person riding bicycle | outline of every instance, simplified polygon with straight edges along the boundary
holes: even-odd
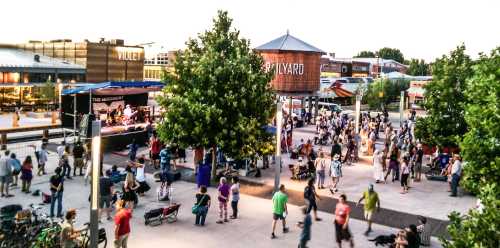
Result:
[[[80,232],[79,230],[75,230],[73,226],[74,220],[76,217],[76,209],[70,209],[66,212],[65,219],[65,220],[62,225],[61,235],[60,236],[61,248],[74,248],[78,246],[80,242],[79,238],[80,236]]]

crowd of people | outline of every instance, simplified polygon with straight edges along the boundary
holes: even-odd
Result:
[[[422,145],[414,137],[414,124],[411,120],[403,122],[400,129],[394,128],[389,120],[387,111],[373,116],[369,112],[359,115],[359,132],[356,132],[355,118],[349,118],[346,114],[336,113],[328,114],[322,113],[314,120],[316,135],[306,141],[302,140],[295,146],[287,140],[281,144],[297,162],[291,165],[292,179],[307,180],[304,192],[303,220],[296,224],[301,229],[299,247],[305,247],[311,238],[311,226],[313,222],[322,220],[318,215],[318,203],[321,199],[318,190],[328,189],[338,202],[332,212],[335,216],[334,220],[335,240],[340,248],[343,241],[347,241],[352,247],[354,243],[349,227],[351,207],[347,202],[347,196],[339,192],[343,175],[343,166],[348,166],[360,159],[360,155],[373,156],[373,178],[375,184],[400,181],[402,195],[410,192],[409,181],[418,182],[422,179],[422,169],[424,162],[424,153]],[[144,196],[152,187],[147,183],[145,168],[149,166],[160,171],[160,188],[168,187],[167,191],[171,195],[173,177],[172,173],[177,170],[176,159],[186,160],[185,150],[173,144],[162,144],[156,132],[152,132],[149,142],[149,165],[145,155],[139,155],[139,145],[133,140],[129,146],[128,161],[124,172],[120,172],[115,165],[112,169],[100,172],[99,221],[104,213],[108,221],[112,220],[113,201],[115,206],[115,247],[126,247],[130,228],[129,222],[140,197]],[[63,219],[63,202],[64,182],[78,176],[84,176],[86,182],[91,175],[89,147],[78,141],[71,146],[63,142],[56,148],[58,162],[54,174],[50,176],[49,188],[50,216]],[[7,150],[0,158],[0,189],[2,197],[14,197],[10,190],[11,186],[16,186],[21,179],[21,192],[31,193],[30,185],[34,175],[34,164],[31,156],[26,156],[22,162]],[[228,223],[230,219],[237,219],[239,214],[240,186],[238,177],[226,178],[222,176],[217,187],[216,202],[218,209],[218,224]],[[430,228],[425,217],[420,217],[418,226],[412,225],[395,235],[394,242],[401,247],[416,247],[420,244],[429,246]],[[461,159],[457,153],[450,158],[437,153],[434,162],[439,164],[450,185],[451,196],[456,196],[461,173]],[[272,208],[273,216],[271,238],[276,238],[276,226],[281,220],[283,233],[287,233],[289,229],[286,222],[288,197],[284,184],[272,197]],[[192,210],[196,226],[203,227],[213,202],[206,185],[199,185],[199,192],[195,194]],[[364,216],[368,226],[365,235],[371,233],[373,216],[380,208],[380,199],[371,182],[360,198],[358,204],[363,202]],[[77,211],[69,209],[65,215],[65,227],[62,236],[67,248],[76,242],[77,232],[72,225]],[[34,149],[38,167],[37,176],[47,175],[45,167],[48,161],[47,143],[43,142]],[[293,128],[293,121],[285,121],[283,139],[290,139]],[[202,160],[194,158],[197,165]],[[233,210],[228,214],[228,204]],[[70,156],[74,158],[70,166]],[[123,186],[117,186],[121,180]],[[331,149],[325,148],[331,145]],[[121,197],[114,199],[116,195]]]
[[[289,166],[293,180],[308,180],[304,190],[305,218],[299,225],[305,232],[310,230],[311,219],[309,214],[313,209],[314,217],[317,221],[321,220],[316,213],[319,196],[316,192],[315,183],[319,190],[328,188],[333,196],[340,200],[334,211],[335,217],[336,240],[340,248],[343,240],[347,240],[353,247],[352,236],[347,227],[349,218],[350,208],[346,203],[346,194],[336,195],[339,190],[340,180],[343,175],[342,165],[348,166],[359,160],[360,154],[373,158],[373,178],[375,184],[400,181],[401,189],[400,194],[407,194],[410,188],[409,182],[421,182],[423,166],[425,164],[423,145],[416,140],[414,135],[415,121],[415,111],[412,109],[410,118],[402,123],[400,128],[395,128],[389,120],[388,112],[377,113],[374,117],[370,112],[362,113],[359,117],[359,132],[355,131],[356,125],[355,118],[349,118],[346,114],[321,112],[314,122],[316,134],[314,139],[301,140],[295,147],[283,147],[285,151],[290,150],[290,158],[297,161]],[[429,236],[430,234],[429,225],[424,217],[420,217],[420,226],[412,225],[394,236],[394,244],[398,247],[416,247],[430,244]],[[380,201],[377,193],[374,189],[374,185],[370,183],[368,190],[364,192],[358,203],[364,202],[364,217],[368,224],[365,236],[372,232],[372,218],[376,210],[380,210]],[[460,156],[456,154],[442,166],[442,173],[448,176],[448,180],[452,197],[457,195],[456,189],[460,178],[461,170]],[[289,139],[292,121],[284,121],[283,134],[284,139]],[[277,209],[271,237],[275,237],[274,231],[276,219],[282,219],[282,208]],[[299,246],[304,248],[311,234],[302,234]],[[434,159],[437,164],[446,158],[437,150]],[[276,196],[277,200],[283,198],[284,184]],[[330,175],[331,179],[327,188],[324,175]],[[327,145],[331,145],[330,153],[325,149]],[[282,146],[289,146],[289,142],[282,142]],[[273,199],[275,205],[281,202]],[[286,223],[283,218],[284,232]]]

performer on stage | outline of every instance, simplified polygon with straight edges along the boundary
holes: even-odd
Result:
[[[125,110],[124,109],[124,114],[127,119],[130,119],[132,116],[132,110],[130,105],[128,104],[127,103]]]

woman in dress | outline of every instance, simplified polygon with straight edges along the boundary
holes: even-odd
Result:
[[[383,161],[383,152],[378,149],[376,149],[376,150],[373,157],[373,164],[374,178],[376,183],[379,183],[380,181],[384,181]]]
[[[126,169],[127,173],[125,180],[125,182],[123,188],[123,193],[122,200],[124,200],[127,207],[127,208],[132,209],[134,208],[134,205],[137,200],[137,196],[135,192],[139,187],[139,183],[137,183],[133,174],[130,166],[129,165]]]
[[[337,185],[339,182],[340,178],[342,175],[342,171],[341,169],[342,165],[340,159],[340,155],[338,154],[336,154],[331,162],[330,167],[330,175],[332,179],[332,185],[330,188],[330,192],[333,194],[338,191],[337,186]]]

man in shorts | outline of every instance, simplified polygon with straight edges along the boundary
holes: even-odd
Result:
[[[161,148],[161,143],[158,137],[156,132],[153,132],[153,134],[151,138],[150,139],[150,153],[152,164],[155,169],[159,167],[160,153],[162,146]]]
[[[360,204],[364,199],[364,217],[366,220],[368,224],[368,229],[364,232],[365,236],[366,236],[372,231],[371,227],[372,223],[372,218],[374,210],[375,212],[375,207],[377,207],[377,211],[380,211],[380,203],[378,195],[374,190],[374,188],[373,184],[369,184],[368,190],[363,193],[362,197],[361,197],[356,205]]]
[[[113,192],[113,183],[110,177],[111,175],[111,171],[107,170],[105,174],[105,176],[101,177],[99,183],[100,190],[99,211],[99,222],[101,222],[101,218],[102,214],[103,211],[107,213],[107,220],[111,220],[112,219],[111,214],[111,203]]]
[[[278,219],[282,220],[283,226],[283,233],[287,233],[289,230],[286,226],[286,222],[285,218],[288,213],[287,206],[288,197],[286,193],[285,192],[285,185],[281,184],[278,192],[274,193],[272,200],[273,204],[273,215],[272,230],[271,239],[272,239],[276,238],[275,234],[275,230]]]
[[[416,177],[415,181],[421,181],[422,166],[423,160],[424,152],[422,148],[422,144],[419,143],[417,146],[416,156],[415,163],[415,169]]]
[[[76,170],[79,169],[79,175],[82,176],[83,176],[82,170],[83,170],[84,163],[83,156],[85,152],[85,151],[80,141],[78,141],[74,146],[72,151],[74,159],[74,165],[73,176],[76,176]]]

